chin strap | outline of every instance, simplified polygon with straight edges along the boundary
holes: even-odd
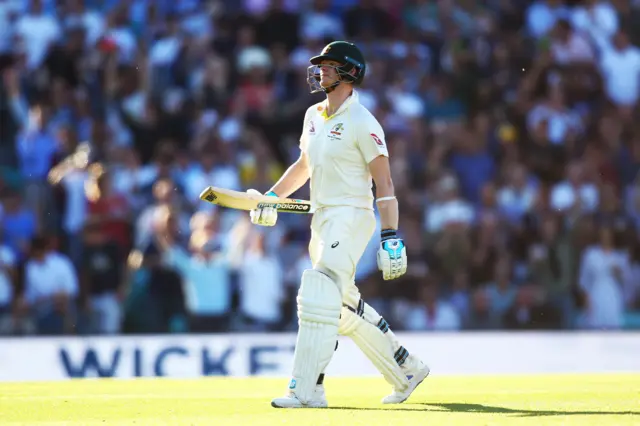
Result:
[[[341,80],[335,81],[332,85],[325,88],[323,86],[322,90],[327,94],[332,92],[341,82]]]

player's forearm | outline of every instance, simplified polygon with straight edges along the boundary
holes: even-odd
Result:
[[[380,217],[382,230],[390,229],[397,230],[399,225],[399,208],[397,200],[392,194],[388,196],[382,196],[378,197],[377,205]],[[394,197],[390,199],[384,199],[388,197]]]
[[[275,193],[279,197],[284,198],[288,197],[306,183],[309,178],[308,170],[306,165],[303,161],[299,159],[289,167],[275,185],[271,189],[270,191]]]
[[[386,178],[380,179],[376,182],[376,202],[381,221],[381,230],[390,229],[397,230],[399,223],[399,206],[395,194],[394,186],[390,176],[386,176]]]

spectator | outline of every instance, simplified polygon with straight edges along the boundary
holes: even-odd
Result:
[[[428,209],[426,219],[426,227],[429,232],[434,233],[441,231],[448,225],[454,224],[470,225],[474,217],[472,208],[468,202],[459,195],[457,180],[452,176],[443,177],[437,184],[436,191],[438,197],[436,202]]]
[[[266,331],[273,330],[282,320],[281,304],[284,300],[283,275],[281,267],[276,258],[266,246],[265,235],[261,233],[251,233],[249,237],[248,246],[246,250],[239,274],[240,309],[244,322],[244,328],[253,331]]]
[[[62,219],[62,230],[66,239],[66,249],[72,259],[77,262],[80,256],[82,234],[82,228],[85,222],[87,213],[87,198],[85,192],[85,188],[89,180],[91,172],[88,167],[89,161],[89,151],[86,147],[73,147],[76,151],[70,151],[66,157],[50,170],[48,181],[57,192],[57,199],[62,201]]]
[[[604,227],[599,230],[599,237],[597,243],[589,248],[583,253],[580,266],[579,284],[586,297],[586,308],[584,312],[584,325],[589,328],[620,329],[623,324],[624,294],[625,281],[629,279],[630,269],[628,253],[616,249],[613,239],[613,231],[609,228]]]
[[[86,33],[86,46],[93,46],[97,43],[104,32],[105,26],[105,21],[104,17],[100,12],[93,10],[87,8],[84,1],[80,0],[71,0],[66,3],[67,13],[63,24],[68,27],[76,25],[83,29]]]
[[[541,283],[545,291],[546,296],[552,305],[563,312],[566,326],[571,323],[570,316],[574,309],[571,293],[572,283],[575,277],[573,272],[577,267],[574,260],[576,251],[569,239],[569,235],[560,223],[558,216],[551,215],[540,218],[539,235],[529,246],[527,255],[529,275],[534,282]]]
[[[46,335],[51,334],[61,334],[69,331],[74,327],[76,314],[74,306],[78,292],[78,280],[75,270],[66,257],[58,255],[52,251],[51,242],[47,237],[37,236],[31,240],[30,254],[24,268],[25,282],[24,296],[17,301],[19,308],[26,307],[33,315],[35,319],[38,333]]]
[[[58,142],[54,135],[47,127],[49,123],[44,105],[39,105],[31,108],[26,124],[21,131],[16,140],[16,149],[20,170],[25,181],[25,201],[31,210],[39,216],[48,208],[51,200],[50,192],[45,184],[49,170],[53,164],[55,156],[59,149]]]
[[[117,242],[110,238],[111,234],[96,220],[91,220],[85,223],[83,235],[84,239],[83,243],[79,273],[81,300],[84,310],[88,311],[90,318],[90,334],[115,334],[120,331],[121,319],[121,311],[120,302],[123,294],[122,287],[124,279],[124,270],[123,265],[125,260],[122,254],[124,252]]]
[[[488,299],[491,313],[498,317],[502,317],[512,305],[515,299],[516,293],[516,288],[512,280],[511,274],[511,270],[508,259],[504,258],[495,263],[494,281],[486,287],[485,294]]]
[[[18,19],[14,26],[15,33],[25,44],[27,56],[27,67],[32,70],[40,66],[50,46],[61,37],[61,29],[60,24],[55,17],[45,13],[42,0],[34,0],[30,2],[29,12]]]
[[[188,202],[195,206],[201,203],[199,196],[207,185],[206,182],[216,182],[218,186],[230,189],[236,190],[240,189],[240,182],[237,169],[226,164],[216,161],[217,157],[215,148],[209,147],[200,152],[198,156],[199,161],[190,168],[185,177],[185,191]]]
[[[506,184],[498,191],[497,200],[499,206],[500,212],[514,224],[520,223],[524,217],[533,207],[538,195],[538,190],[537,186],[530,175],[529,175],[525,166],[521,164],[516,164],[509,170]]]
[[[413,330],[454,331],[461,328],[461,320],[453,306],[444,300],[439,300],[437,293],[437,288],[434,284],[430,284],[421,288],[417,303],[413,303],[409,309],[405,314],[404,323],[404,327],[408,330]]]
[[[480,203],[482,188],[487,183],[494,177],[495,169],[494,161],[488,150],[486,137],[479,132],[478,122],[472,124],[473,127],[462,133],[458,139],[451,158],[451,167],[456,173],[460,182],[461,195],[467,200],[476,205]]]
[[[88,212],[88,219],[101,227],[103,232],[109,235],[112,241],[116,242],[121,250],[125,251],[129,250],[131,244],[129,223],[130,217],[130,208],[126,198],[113,190],[112,177],[111,173],[105,170],[97,172],[95,176],[89,181],[87,186]]]
[[[345,31],[347,36],[352,39],[357,38],[359,39],[368,37],[385,38],[391,34],[392,23],[390,15],[373,0],[364,0],[357,3],[345,12],[343,20],[345,24]]]
[[[50,166],[56,152],[56,140],[48,128],[48,120],[46,108],[44,104],[33,105],[25,111],[20,103],[21,99],[20,83],[14,79],[18,78],[13,73],[18,70],[10,69],[5,75],[5,83],[13,93],[14,101],[18,102],[14,107],[15,120],[20,124],[20,129],[15,142],[16,152],[19,157],[19,167],[24,176],[34,180],[42,179],[46,176],[46,172]]]
[[[125,197],[134,214],[138,215],[148,202],[145,192],[146,188],[151,187],[157,178],[157,169],[152,165],[142,165],[137,151],[129,147],[124,147],[118,150],[116,163],[111,170],[113,190]]]
[[[30,210],[24,205],[22,195],[16,191],[9,191],[5,196],[3,203],[3,210],[2,219],[4,227],[4,242],[20,260],[24,260],[29,251],[30,240],[34,237],[38,230],[38,226],[36,218],[32,210]]]
[[[503,319],[505,328],[512,330],[549,329],[556,329],[560,327],[561,323],[561,319],[558,311],[547,303],[544,298],[544,293],[541,287],[531,283],[526,283],[518,288],[514,304],[506,311]]]
[[[475,289],[470,302],[469,314],[464,328],[470,330],[491,330],[500,329],[502,326],[502,322],[500,314],[492,308],[492,303],[491,296],[485,287]]]
[[[152,45],[148,56],[150,71],[152,75],[153,86],[152,91],[156,96],[161,94],[166,87],[175,87],[177,82],[173,78],[172,67],[174,67],[183,49],[184,38],[180,28],[180,23],[176,15],[169,15],[166,20],[165,27],[160,33]]]
[[[270,7],[259,19],[257,34],[257,40],[266,48],[276,45],[281,44],[289,51],[293,50],[299,43],[299,16],[285,9],[285,0],[274,0],[270,2]]]
[[[473,277],[473,287],[486,285],[494,279],[494,272],[496,262],[505,256],[503,243],[501,240],[501,233],[499,229],[499,220],[494,216],[485,216],[483,219],[473,231],[472,238],[473,249],[471,253],[470,262],[470,276]]]
[[[624,31],[618,31],[611,41],[611,44],[604,48],[600,61],[600,66],[604,80],[605,92],[609,100],[616,105],[620,107],[631,107],[636,104],[640,95],[640,50],[638,46],[634,46],[630,44],[628,36]]]
[[[597,208],[599,201],[599,195],[597,187],[593,183],[587,182],[583,165],[578,162],[574,162],[568,165],[566,175],[566,180],[555,185],[552,190],[550,203],[555,211],[578,214],[593,211]]]
[[[434,257],[433,266],[436,271],[445,277],[450,277],[460,270],[465,268],[469,265],[473,249],[471,236],[465,228],[459,224],[451,224],[440,233],[433,241],[433,255]]]
[[[169,179],[157,179],[153,185],[153,194],[155,202],[149,205],[139,214],[135,227],[135,247],[146,247],[152,240],[157,221],[162,217],[167,208],[173,208],[177,215],[177,227],[176,231],[180,233],[188,231],[190,218],[180,199],[173,182]],[[179,238],[179,243],[184,243],[184,238]]]
[[[306,38],[341,39],[344,35],[343,22],[339,19],[330,13],[330,1],[326,0],[313,0],[311,9],[301,14],[300,31],[300,36]]]
[[[530,110],[527,117],[528,126],[530,131],[545,131],[542,134],[550,143],[563,145],[572,140],[576,135],[580,133],[582,126],[579,115],[567,106],[566,96],[563,85],[559,84],[549,89],[548,98]]]
[[[559,65],[580,65],[593,62],[595,58],[594,50],[585,37],[574,29],[569,21],[562,19],[557,22],[553,32],[551,47],[551,52],[555,63]]]
[[[498,208],[496,186],[493,181],[486,182],[480,190],[480,199],[476,208],[475,216],[476,222],[481,222],[488,219],[492,220],[495,219],[504,220],[503,216]]]
[[[123,332],[130,334],[184,332],[188,330],[188,323],[186,312],[185,300],[181,276],[173,269],[162,265],[161,253],[156,244],[151,244],[142,252],[134,251],[128,260],[129,267],[128,282],[124,307]]]
[[[184,279],[184,287],[186,307],[189,317],[189,331],[194,332],[222,332],[229,329],[230,323],[231,295],[231,273],[229,265],[214,235],[208,235],[206,229],[197,227],[192,232],[188,252],[171,240],[171,234],[166,234],[160,237],[164,251],[164,261],[166,265],[176,270]]]

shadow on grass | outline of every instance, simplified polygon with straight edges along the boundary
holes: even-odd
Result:
[[[608,415],[619,415],[640,416],[640,411],[564,411],[523,409],[509,408],[479,404],[457,403],[406,403],[413,408],[402,406],[392,406],[388,408],[368,407],[329,407],[329,409],[352,410],[370,410],[393,411],[421,411],[444,412],[471,413],[504,414],[510,414],[516,417],[560,416],[585,415],[597,416]]]
[[[438,411],[459,412],[464,412],[498,414],[500,413],[517,415],[519,417],[554,416],[581,415],[633,415],[640,416],[640,411],[572,411],[550,410],[520,409],[486,405],[480,404],[456,403],[420,403],[418,404],[427,407],[433,407],[443,409]]]

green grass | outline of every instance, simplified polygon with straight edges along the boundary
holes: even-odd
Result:
[[[390,391],[383,379],[369,378],[348,379],[326,378],[330,409],[276,410],[270,406],[270,399],[282,394],[287,384],[287,379],[238,379],[210,378],[191,380],[147,379],[129,380],[81,380],[62,382],[0,384],[0,425],[142,425],[146,426],[161,425],[181,426],[192,425],[248,425],[395,425],[537,425],[640,425],[640,375],[556,375],[540,376],[429,377],[403,405],[384,406],[378,401]]]

